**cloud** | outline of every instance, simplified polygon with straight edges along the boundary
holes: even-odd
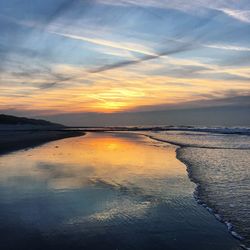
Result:
[[[61,16],[66,12],[70,10],[78,1],[79,3],[79,0],[65,0],[57,6],[55,8],[52,12],[47,18],[47,23],[45,24],[48,24],[52,22],[57,18]]]
[[[189,44],[184,44],[176,48],[166,50],[156,55],[151,55],[145,56],[142,58],[138,60],[130,60],[124,61],[117,63],[112,64],[103,66],[93,70],[88,71],[91,73],[99,73],[105,71],[114,69],[124,67],[141,63],[147,61],[159,58],[165,56],[174,54],[182,52],[189,50],[193,48],[193,46]]]
[[[39,88],[42,89],[48,89],[53,87],[57,85],[59,83],[57,82],[53,82],[51,83],[47,83],[41,84]]]
[[[209,48],[211,48],[225,50],[237,51],[250,52],[250,47],[236,46],[228,44],[229,45],[225,44],[209,44],[205,45],[202,45]]]
[[[41,63],[37,65],[37,64],[32,65],[32,61],[29,61],[28,66],[25,61],[21,66],[19,61],[15,63],[11,64],[10,68],[6,67],[0,70],[1,74],[0,83],[5,83],[7,86],[8,81],[13,84],[16,83],[27,86],[31,86],[36,89],[48,89],[54,87],[60,83],[60,86],[56,86],[62,88],[62,84],[71,80],[76,77],[65,72],[57,72],[54,70],[52,65],[46,64]]]
[[[199,98],[215,98],[215,90],[221,93],[236,89],[244,90],[249,89],[249,53],[248,18],[249,4],[243,0],[195,0],[191,2],[187,0],[125,0],[121,1],[107,0],[73,0],[41,1],[23,0],[21,5],[15,5],[10,1],[0,1],[0,30],[2,35],[0,39],[0,85],[0,107],[21,107],[27,110],[36,109],[37,113],[50,110],[54,112],[76,112],[91,111],[100,112],[125,111],[148,104],[155,107],[162,104],[167,105],[180,103],[184,100],[195,101]]]
[[[132,44],[129,46],[125,44],[111,41],[102,39],[94,38],[87,37],[69,34],[56,32],[50,31],[52,33],[61,36],[71,39],[78,40],[99,45],[113,48],[118,49],[130,51],[138,53],[145,55],[155,56],[155,54],[154,53],[147,50],[141,46],[136,44]]]
[[[197,99],[198,100],[190,101],[185,101],[173,104],[148,105],[137,107],[134,109],[130,110],[130,112],[147,111],[153,111],[170,110],[190,108],[202,108],[207,107],[230,106],[246,106],[250,107],[250,91],[246,92],[244,92],[240,90],[233,90],[235,91],[221,92],[216,92],[204,95],[200,94]]]
[[[216,9],[228,15],[229,16],[234,18],[238,20],[246,23],[250,23],[250,10],[245,10],[229,9],[224,8],[226,9],[221,8],[223,9]]]
[[[203,15],[208,13],[209,11],[214,10],[219,11],[241,22],[250,23],[250,4],[243,0],[234,1],[232,0],[215,0],[211,1],[209,0],[195,0],[191,2],[188,0],[129,0],[123,0],[119,1],[111,0],[97,0],[100,2],[106,4],[125,6],[132,6],[151,7],[167,9],[175,9],[182,12],[192,13],[194,15]],[[239,9],[237,8],[242,7]]]

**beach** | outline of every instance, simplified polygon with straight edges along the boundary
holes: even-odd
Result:
[[[84,0],[0,0],[0,187],[0,250],[250,250],[250,26],[250,0]]]
[[[203,207],[198,204],[193,195],[196,185],[190,181],[186,170],[186,166],[176,158],[177,147],[168,143],[153,140],[144,136],[132,133],[89,133],[84,136],[69,138],[48,143],[32,149],[22,150],[5,155],[0,158],[0,192],[1,196],[0,207],[0,244],[2,249],[27,249],[153,249],[172,249],[237,250],[241,249],[238,241],[227,232],[227,228]]]
[[[70,137],[79,136],[83,134],[83,132],[79,131],[68,131],[61,129],[54,130],[50,128],[44,129],[40,128],[40,129],[33,128],[33,129],[22,129],[16,130],[16,129],[12,127],[11,129],[3,129],[7,126],[3,127],[2,125],[0,132],[0,154],[7,153],[13,151],[36,146],[50,141],[57,140]],[[19,127],[23,128],[24,126]]]

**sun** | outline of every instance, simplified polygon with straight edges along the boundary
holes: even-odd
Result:
[[[119,111],[123,111],[127,109],[128,108],[128,104],[126,102],[118,101],[106,101],[104,102],[103,102],[95,104],[93,108],[98,112],[107,113]]]

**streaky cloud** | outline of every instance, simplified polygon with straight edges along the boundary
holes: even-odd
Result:
[[[241,0],[236,1],[226,0],[215,0],[211,1],[207,0],[195,0],[191,2],[188,0],[174,0],[176,1],[170,0],[124,0],[120,1],[110,0],[97,0],[100,2],[106,4],[125,6],[129,6],[134,5],[145,7],[150,7],[170,9],[175,9],[184,12],[192,13],[199,16],[200,12],[205,13],[211,10],[215,10],[220,11],[229,16],[239,21],[243,22],[250,23],[250,5],[243,5],[247,1]],[[239,8],[242,4],[245,8]]]
[[[54,34],[71,39],[73,39],[82,41],[99,45],[113,48],[118,49],[126,50],[142,54],[150,55],[151,56],[155,56],[155,54],[149,51],[144,50],[142,49],[136,48],[136,44],[132,47],[127,46],[122,44],[123,43],[117,43],[110,41],[100,39],[81,36],[69,34],[50,31],[53,35]]]
[[[223,9],[217,9],[220,11],[226,14],[231,17],[243,22],[248,23],[250,23],[250,10],[242,10],[234,9],[230,9],[224,8],[226,9],[221,8]]]
[[[89,71],[91,73],[98,73],[118,68],[124,67],[141,63],[147,61],[170,55],[180,53],[185,51],[190,50],[194,48],[191,44],[185,44],[173,49],[169,49],[162,52],[156,55],[154,55],[144,56],[143,58],[136,60],[130,60],[124,61],[117,63],[112,64],[103,66]]]
[[[205,46],[205,47],[217,49],[228,50],[237,51],[241,51],[250,52],[250,47],[236,46],[228,44],[208,44],[203,46]]]
[[[63,0],[62,3],[61,3],[53,10],[51,14],[47,16],[44,23],[43,24],[45,27],[53,22],[58,18],[61,16],[62,16],[68,11],[73,8],[76,4],[81,2],[81,0]],[[85,0],[86,2],[89,0]]]

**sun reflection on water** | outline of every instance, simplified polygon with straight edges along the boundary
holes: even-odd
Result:
[[[26,151],[21,151],[11,154],[2,157],[0,162],[1,166],[0,183],[4,186],[8,188],[8,194],[4,199],[13,201],[43,195],[47,195],[52,192],[58,194],[62,192],[71,195],[79,190],[85,192],[85,197],[94,192],[92,199],[97,201],[96,209],[90,208],[91,212],[73,216],[64,220],[66,224],[82,223],[88,221],[98,220],[102,221],[117,218],[126,219],[132,217],[144,216],[146,212],[158,199],[163,200],[167,194],[182,194],[184,195],[192,193],[192,185],[187,181],[185,168],[175,157],[175,148],[159,142],[155,142],[145,137],[134,134],[128,134],[124,133],[118,134],[107,133],[97,134],[91,133],[83,137],[68,139],[52,142],[36,148]],[[188,183],[189,189],[181,190],[175,180],[183,181]],[[118,197],[107,198],[108,190],[119,194]],[[104,194],[101,199],[97,193],[103,190]],[[84,207],[89,206],[84,203]]]

